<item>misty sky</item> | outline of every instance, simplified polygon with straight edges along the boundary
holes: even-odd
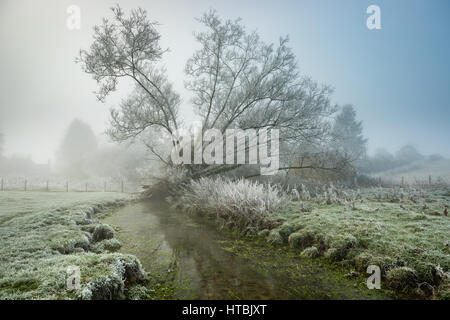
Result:
[[[171,48],[163,60],[176,89],[183,95],[182,115],[188,120],[192,119],[188,93],[183,86],[185,63],[197,46],[191,33],[201,26],[193,19],[211,8],[216,9],[222,17],[234,19],[240,16],[249,30],[257,29],[262,38],[269,42],[276,42],[280,36],[289,35],[291,46],[297,56],[301,72],[320,82],[332,85],[336,89],[332,99],[335,104],[354,104],[360,119],[364,121],[364,133],[369,139],[369,151],[383,146],[392,152],[407,143],[414,143],[422,153],[440,153],[449,157],[450,119],[450,28],[448,21],[450,0],[401,0],[393,1],[371,0],[300,0],[292,1],[200,0],[92,1],[70,0],[36,1],[0,0],[0,130],[5,136],[5,150],[7,154],[31,155],[34,161],[43,162],[52,159],[64,132],[71,120],[76,117],[90,124],[96,133],[101,134],[107,125],[109,107],[114,106],[127,94],[126,90],[119,91],[103,104],[97,101],[93,93],[97,84],[73,62],[80,48],[87,48],[91,41],[93,25],[100,23],[102,17],[110,15],[109,8],[117,2],[126,10],[139,5],[147,9],[150,19],[161,22],[162,46]],[[368,30],[366,26],[366,8],[373,3],[381,7],[382,30]],[[68,30],[66,26],[67,8],[71,3],[81,7],[81,30]]]

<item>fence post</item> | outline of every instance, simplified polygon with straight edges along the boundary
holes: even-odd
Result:
[[[49,182],[47,179],[46,184],[46,191],[49,192]]]
[[[86,183],[85,186],[85,192],[89,191],[88,190],[88,183]]]
[[[402,176],[401,179],[401,185],[403,188],[404,184],[404,176]]]
[[[432,178],[430,173],[429,178],[429,184],[431,187],[432,182]]]
[[[25,178],[24,185],[24,190],[26,193],[27,189],[27,181]]]
[[[69,188],[68,181],[66,181],[66,182],[66,191],[67,193]]]
[[[121,193],[125,192],[124,191],[124,184],[122,179],[121,181]]]
[[[1,181],[1,191],[5,190],[4,189],[4,181],[2,176]]]
[[[378,178],[378,183],[381,188],[381,177]]]
[[[104,189],[103,187],[105,193],[106,191],[106,181],[104,181]]]

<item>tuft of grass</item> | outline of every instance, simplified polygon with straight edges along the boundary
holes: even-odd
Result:
[[[242,179],[235,181],[224,178],[210,179],[212,178],[203,178],[191,181],[188,187],[183,190],[183,194],[177,202],[178,206],[191,213],[207,215],[215,218],[230,228],[253,234],[267,227],[269,215],[282,208],[289,203],[289,197],[278,187],[270,184],[266,185],[248,180]]]
[[[316,258],[320,256],[319,251],[316,247],[312,246],[313,247],[309,247],[302,251],[301,255],[304,256],[311,258]]]
[[[388,285],[392,288],[398,292],[409,294],[414,293],[417,287],[417,282],[418,278],[415,270],[409,267],[397,267],[388,271],[386,278]]]

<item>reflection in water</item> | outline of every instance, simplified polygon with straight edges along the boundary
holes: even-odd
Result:
[[[222,245],[231,239],[199,220],[169,209],[164,202],[147,201],[123,207],[105,220],[105,222],[119,228],[118,237],[122,244],[121,252],[134,254],[139,258],[145,269],[153,274],[167,275],[167,271],[174,276],[175,280],[186,283],[177,293],[177,298],[200,299],[293,299],[360,298],[368,298],[358,293],[353,287],[335,281],[333,275],[327,274],[317,263],[311,267],[311,262],[298,263],[295,275],[280,268],[264,271],[254,267],[258,264],[264,263],[264,259],[273,261],[273,256],[257,257],[257,263],[254,258],[242,258],[224,249]]]

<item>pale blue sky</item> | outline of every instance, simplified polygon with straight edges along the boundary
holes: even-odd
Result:
[[[183,112],[187,119],[192,113],[187,92],[183,88],[183,66],[196,47],[191,33],[200,27],[194,18],[213,7],[224,18],[241,18],[249,30],[257,29],[265,41],[276,42],[279,36],[289,35],[302,72],[318,81],[334,86],[333,102],[341,104],[352,103],[355,107],[359,117],[364,123],[365,134],[369,139],[369,150],[384,147],[392,151],[407,143],[413,143],[424,153],[440,153],[450,157],[449,141],[450,137],[450,24],[448,20],[450,0],[293,0],[289,1],[225,0],[158,0],[97,1],[79,0],[0,0],[0,130],[6,134],[6,153],[31,154],[36,161],[43,162],[52,157],[64,130],[75,116],[89,122],[98,134],[105,129],[108,116],[108,106],[114,106],[124,92],[119,93],[104,105],[99,104],[92,93],[96,86],[73,62],[78,50],[89,45],[92,33],[92,26],[109,13],[108,8],[117,2],[127,9],[138,6],[146,8],[151,19],[161,22],[162,44],[172,49],[164,59],[170,77],[184,97]],[[66,27],[66,9],[71,3],[81,7],[81,31],[69,31]],[[381,7],[381,30],[367,30],[366,25],[366,9],[371,3]]]

